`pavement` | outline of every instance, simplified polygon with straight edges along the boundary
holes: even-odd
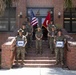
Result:
[[[36,68],[28,68],[24,67],[26,68],[15,68],[7,70],[2,69],[4,70],[1,69],[0,71],[0,75],[76,75],[76,70],[68,70],[60,68],[38,68],[40,67]]]

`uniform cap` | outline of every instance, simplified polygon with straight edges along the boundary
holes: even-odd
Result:
[[[24,32],[21,28],[16,32]]]
[[[54,23],[52,26],[53,27],[55,27]]]

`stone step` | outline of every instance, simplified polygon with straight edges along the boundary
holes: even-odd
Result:
[[[35,58],[40,57],[46,58],[46,57],[50,58],[51,57],[55,57],[55,55],[48,54],[44,54],[40,55],[39,53],[39,55],[35,54],[29,54],[25,55],[25,58],[32,58],[32,60],[35,56]]]
[[[24,66],[25,67],[56,67],[55,62],[56,64],[56,59],[55,54],[51,54],[51,51],[48,47],[48,43],[44,41],[43,42],[43,54],[36,54],[35,50],[36,52],[35,43],[36,42],[33,42],[32,47],[27,50],[27,55],[25,55]],[[13,64],[14,66],[16,63],[16,59]],[[18,61],[20,65],[21,61],[21,60]]]
[[[36,56],[38,57],[34,56],[36,57],[30,56],[26,57],[25,56],[25,60],[56,60],[56,57],[52,57],[46,56],[47,57],[42,56],[44,57]],[[18,59],[21,60],[21,59],[22,58]]]
[[[56,63],[56,60],[24,60],[24,63],[27,64],[27,63],[32,64],[48,64],[53,63],[51,64]],[[21,60],[17,61],[20,63],[21,63]],[[13,62],[16,63],[16,60]]]
[[[33,60],[31,59],[36,60],[55,60],[57,58],[55,57],[26,57],[25,60]]]
[[[48,68],[53,67],[60,67],[60,65],[55,65],[55,63],[45,64],[35,64],[37,63],[34,64],[30,63],[32,64],[26,63],[25,63],[23,67],[50,67]],[[15,65],[15,64],[16,63],[12,64]]]
[[[36,50],[29,50],[31,51],[27,51],[27,53],[31,53],[36,54]],[[51,50],[49,51],[43,51],[43,54],[47,54],[47,53],[51,54]]]
[[[37,56],[37,55],[30,54],[32,55],[28,55],[24,58],[29,57],[40,57],[40,55]],[[53,57],[50,55],[41,55],[41,57]]]

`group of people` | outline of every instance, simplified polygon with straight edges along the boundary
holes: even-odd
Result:
[[[64,46],[66,42],[66,40],[64,36],[62,35],[62,31],[59,29],[58,31],[56,27],[52,22],[53,21],[51,21],[48,26],[47,29],[48,33],[47,37],[48,35],[48,45],[50,49],[51,53],[55,53],[56,57],[56,65],[60,63],[61,63],[61,65],[65,64],[63,63],[64,51]],[[31,47],[32,43],[32,40],[33,28],[30,23],[30,21],[27,21],[26,23],[22,25],[22,26],[18,31],[18,35],[16,37],[16,47],[17,59],[17,63],[16,63],[18,66],[18,62],[20,54],[21,54],[21,58],[22,60],[21,64],[24,65],[25,54],[27,54],[27,49]],[[39,53],[42,54],[43,53],[42,44],[42,40],[43,34],[42,29],[38,26],[36,30],[35,36],[36,40],[36,53],[39,54]]]
[[[50,50],[52,54],[55,53],[56,59],[56,64],[57,66],[60,62],[61,65],[64,65],[64,49],[66,42],[66,38],[64,37],[61,29],[57,29],[57,28],[53,23],[52,21],[51,21],[47,28],[48,32],[48,45],[50,48]]]

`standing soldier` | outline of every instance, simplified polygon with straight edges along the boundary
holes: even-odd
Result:
[[[53,23],[53,21],[50,21],[49,26],[48,24],[47,29],[48,33],[50,33],[52,29],[53,26],[56,32],[57,27],[56,29],[56,27]],[[49,40],[50,42],[50,37],[48,35],[48,47],[50,47],[50,43]]]
[[[26,36],[27,39],[28,33],[27,26],[24,24],[23,24],[21,29],[23,30],[23,35]],[[28,48],[27,44],[25,48],[28,49]],[[27,41],[27,43],[28,43],[28,42]],[[26,53],[27,55],[27,52]]]
[[[37,55],[38,53],[42,54],[42,38],[43,36],[42,31],[40,27],[38,27],[35,35],[36,39],[36,51]]]
[[[61,65],[65,65],[63,63],[64,51],[64,45],[66,42],[66,41],[63,35],[62,36],[62,31],[60,30],[59,29],[57,35],[54,40],[55,46],[56,59],[56,65],[60,63],[61,61]]]
[[[52,26],[51,31],[48,32],[49,42],[51,53],[54,53],[54,47],[55,49],[54,43],[54,39],[56,34],[56,30],[55,30],[54,26]]]
[[[27,42],[29,49],[31,47],[32,39],[33,28],[30,23],[29,21],[28,24],[27,28],[28,32],[28,37],[27,35],[28,39],[27,37],[28,44]]]
[[[22,60],[21,64],[24,65],[25,53],[25,48],[27,41],[26,37],[23,35],[22,34],[23,30],[21,29],[19,30],[18,31],[18,36],[16,38],[16,44],[17,50],[16,48],[17,58],[17,64],[18,66],[18,62],[20,54],[21,54],[21,60]]]
[[[29,20],[29,19],[26,15],[25,20],[23,23],[23,24],[27,25]]]
[[[25,24],[23,24],[21,29],[23,30],[23,34],[24,36],[28,36],[28,32],[27,27]]]

